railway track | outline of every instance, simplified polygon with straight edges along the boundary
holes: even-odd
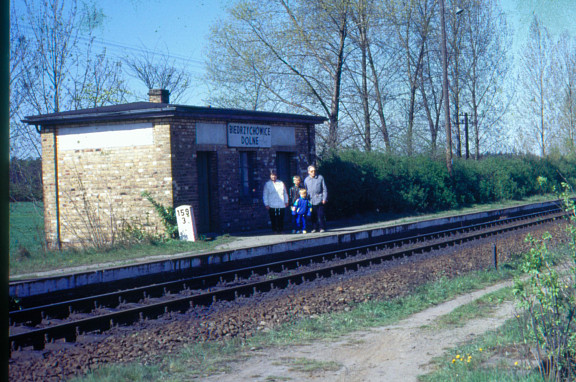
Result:
[[[328,277],[393,259],[456,245],[555,220],[565,215],[558,208],[510,218],[503,218],[488,222],[388,241],[328,252],[309,255],[297,258],[196,277],[107,293],[16,310],[9,312],[11,352],[31,346],[36,350],[44,349],[46,343],[63,339],[67,342],[74,342],[79,335],[96,332],[101,333],[115,326],[130,325],[142,319],[154,319],[168,312],[185,312],[195,306],[209,306],[215,301],[232,300],[239,296],[247,296],[313,280],[320,277]]]

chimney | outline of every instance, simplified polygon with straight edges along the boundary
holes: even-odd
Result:
[[[148,94],[149,96],[149,102],[156,103],[169,103],[169,94],[170,94],[169,90],[163,89],[150,89]]]

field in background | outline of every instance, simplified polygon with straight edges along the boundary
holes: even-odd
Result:
[[[11,263],[21,257],[29,256],[31,253],[43,251],[44,243],[44,231],[43,208],[43,204],[34,202],[15,202],[10,204],[9,230],[10,250],[10,261]]]

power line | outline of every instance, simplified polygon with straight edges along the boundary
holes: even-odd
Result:
[[[117,42],[101,39],[103,38],[90,38],[85,36],[79,35],[77,40],[81,41],[87,45],[92,42],[104,48],[111,48],[112,51],[116,50],[116,57],[121,59],[125,57],[126,51],[131,51],[140,54],[149,54],[179,61],[189,66],[194,66],[203,71],[204,62],[198,59],[183,57],[185,56],[155,51],[142,47],[137,47]],[[34,37],[33,28],[28,25],[20,25],[19,27],[24,30],[24,34],[28,37]],[[196,69],[194,72],[198,72]]]
[[[146,48],[141,48],[135,47],[120,43],[109,41],[102,39],[94,38],[94,42],[101,45],[105,47],[112,46],[119,48],[124,49],[130,50],[139,53],[148,53],[172,59],[179,60],[197,65],[202,65],[205,63],[202,61],[197,59],[189,58],[179,55],[154,51],[150,50]],[[87,42],[90,40],[83,37]]]

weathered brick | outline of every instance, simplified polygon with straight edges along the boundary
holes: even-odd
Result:
[[[49,246],[57,247],[59,235],[62,246],[75,246],[90,242],[89,237],[101,236],[109,240],[123,232],[126,226],[140,227],[150,233],[163,232],[163,225],[152,205],[141,195],[145,190],[158,202],[165,206],[191,205],[197,215],[201,209],[200,190],[198,168],[199,152],[208,159],[210,196],[209,224],[211,230],[223,233],[257,229],[268,226],[268,216],[261,199],[262,188],[269,177],[268,170],[275,167],[278,155],[289,156],[290,176],[285,181],[288,188],[293,174],[305,175],[307,166],[315,159],[314,125],[283,122],[268,122],[279,127],[289,126],[295,130],[295,146],[274,146],[270,148],[252,148],[243,150],[253,152],[255,157],[254,177],[256,192],[254,197],[241,197],[240,150],[223,144],[197,144],[196,119],[181,117],[169,117],[105,123],[121,126],[127,123],[151,123],[153,127],[153,144],[131,146],[66,150],[58,144],[59,135],[68,127],[91,127],[94,123],[55,126],[51,125],[42,129],[43,175],[46,238]],[[227,121],[202,119],[203,123],[225,124]],[[208,231],[208,226],[199,226],[200,231]],[[257,120],[254,124],[265,124]]]

